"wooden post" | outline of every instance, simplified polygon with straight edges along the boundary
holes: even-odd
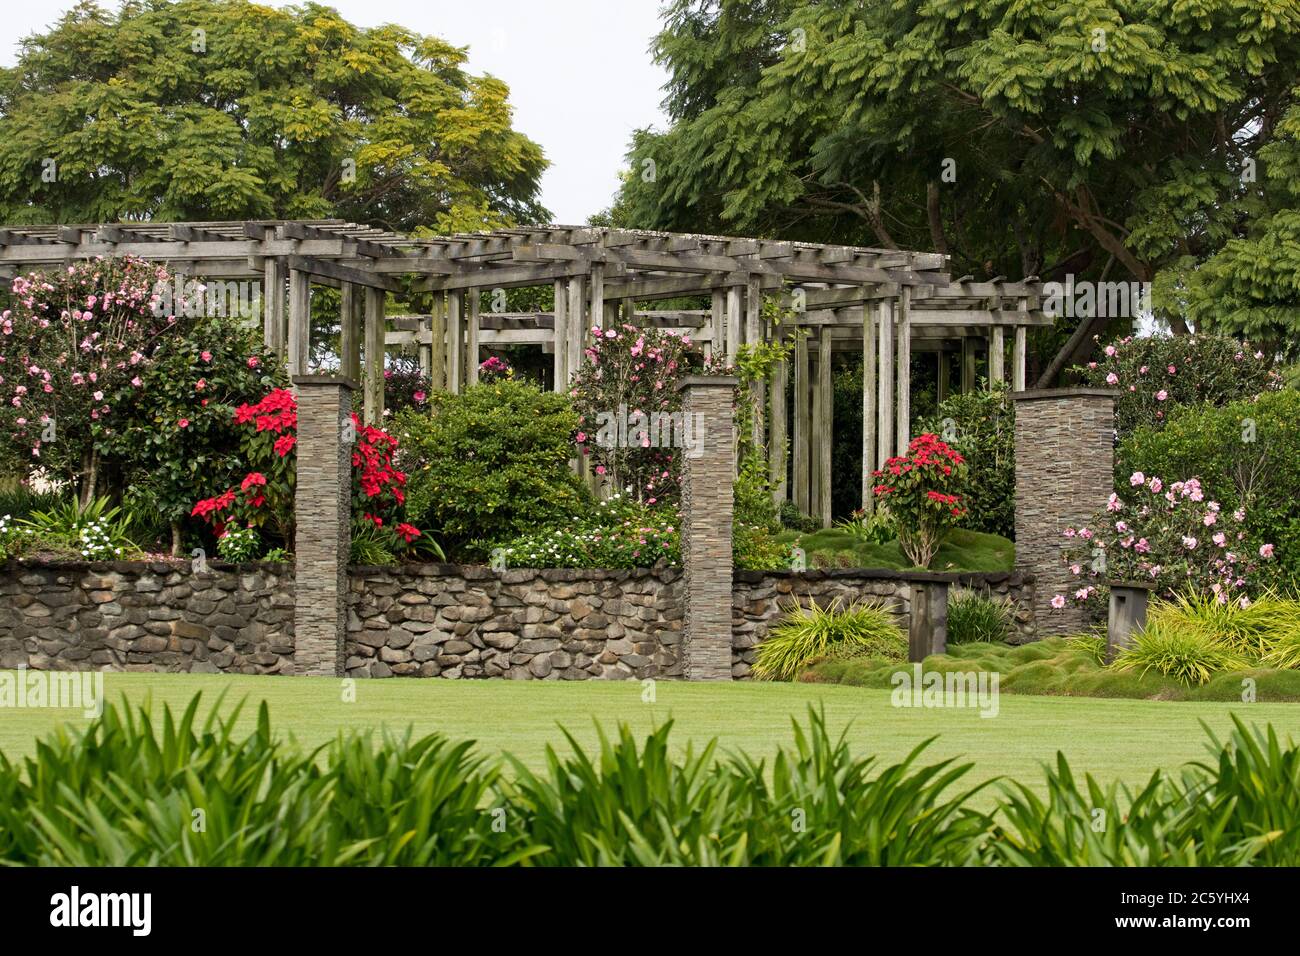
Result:
[[[359,316],[361,312],[357,285],[345,281],[341,285],[340,310],[340,367],[342,377],[354,382],[360,379],[360,363],[361,341]]]
[[[743,286],[732,286],[727,288],[727,330],[726,353],[728,365],[734,365],[738,356],[738,348],[741,343],[742,329],[742,310],[741,299]]]
[[[711,296],[711,323],[712,353],[720,358],[724,358],[728,354],[726,344],[726,324],[725,293],[720,289],[713,289]]]
[[[774,502],[779,507],[787,498],[787,401],[788,363],[783,359],[774,364],[769,398],[770,408],[769,480]],[[784,341],[784,327],[778,326],[773,329],[773,337],[776,342]]]
[[[818,375],[821,400],[821,419],[817,436],[820,519],[823,526],[829,528],[832,524],[832,456],[834,403],[832,369],[832,326],[823,326],[820,331],[820,349]]]
[[[285,270],[281,260],[274,257],[265,258],[262,297],[264,345],[283,360],[286,351],[285,334]]]
[[[946,653],[948,596],[949,584],[944,581],[910,581],[912,591],[909,636],[909,662],[920,663],[929,655]]]
[[[1026,390],[1027,338],[1027,326],[1017,324],[1014,335],[1012,369],[1012,390],[1017,392]],[[1028,313],[1028,300],[1022,297],[1018,301],[1018,311]]]
[[[446,338],[447,332],[446,309],[446,293],[434,293],[431,314],[430,344],[431,390],[440,391],[447,389],[447,357]]]
[[[756,275],[751,275],[747,283],[745,297],[746,308],[745,329],[745,341],[752,348],[758,346],[763,340],[762,298],[759,280]],[[765,435],[764,430],[765,383],[759,376],[751,384],[751,400],[753,404],[752,427],[751,439],[756,449],[762,447]]]
[[[604,327],[608,324],[605,309],[604,278],[604,264],[598,262],[591,265],[590,284],[589,328]]]
[[[579,275],[569,278],[567,300],[567,328],[569,353],[568,370],[570,380],[581,369],[584,349],[590,338],[590,329],[586,319],[586,285],[584,276]]]
[[[307,374],[310,352],[311,317],[310,312],[310,275],[299,270],[290,270],[288,355],[287,359],[288,371],[291,376]]]
[[[466,334],[466,380],[469,386],[478,385],[479,375],[479,335],[481,300],[481,291],[476,288],[468,291],[468,318]]]
[[[945,401],[949,395],[951,375],[951,357],[945,346],[945,342],[940,342],[938,351],[937,392],[937,400],[940,404]]]
[[[464,354],[463,345],[463,320],[464,292],[457,290],[448,292],[447,311],[447,338],[446,342],[448,375],[447,386],[449,392],[456,395],[462,391]]]
[[[877,372],[876,367],[877,357],[876,324],[871,304],[865,301],[862,308],[863,344],[863,373],[861,481],[861,506],[866,513],[874,513],[873,481],[870,473],[876,468],[875,445]]]
[[[898,354],[897,377],[897,423],[896,427],[897,455],[906,455],[910,439],[910,406],[911,330],[911,287],[904,286],[901,291],[898,308],[898,335],[897,348]]]
[[[893,445],[894,397],[894,360],[893,343],[894,333],[892,309],[889,300],[882,300],[879,304],[879,346],[878,350],[880,365],[878,380],[877,425],[877,468],[883,468],[886,460],[891,456]]]
[[[365,331],[364,410],[363,423],[376,428],[382,425],[385,405],[384,386],[385,344],[385,330],[384,291],[380,289],[365,288]]]
[[[826,327],[821,326],[817,328],[817,340],[810,343],[810,372],[808,381],[811,395],[810,422],[808,430],[809,444],[808,478],[809,486],[809,517],[820,520],[821,511],[820,448],[822,437],[823,398],[820,386],[820,338]]]
[[[977,380],[977,358],[975,349],[976,339],[972,336],[962,336],[962,347],[961,388],[963,394],[968,394],[975,391]]]
[[[554,300],[553,341],[553,390],[558,393],[563,393],[567,387],[569,375],[568,321],[567,308],[567,284],[563,279],[556,279],[553,285]]]
[[[994,384],[1000,384],[1005,382],[1005,351],[1004,328],[999,325],[993,325],[990,331],[989,354],[989,387],[992,388]]]
[[[794,411],[793,459],[792,473],[793,486],[793,499],[801,514],[810,516],[810,458],[809,453],[810,399],[810,387],[808,341],[809,326],[795,328],[794,385],[793,403]]]

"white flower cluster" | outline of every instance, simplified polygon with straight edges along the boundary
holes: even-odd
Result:
[[[80,555],[88,560],[109,560],[122,556],[123,550],[120,546],[115,546],[109,531],[111,524],[107,519],[99,518],[80,528],[78,536]]]

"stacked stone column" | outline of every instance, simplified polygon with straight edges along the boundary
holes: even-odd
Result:
[[[350,548],[351,441],[344,440],[351,432],[351,395],[355,383],[345,378],[321,375],[293,376],[298,401],[297,466],[294,509],[295,523],[295,625],[294,672],[305,676],[343,676],[348,586],[347,566]]]
[[[1034,614],[1039,636],[1077,633],[1088,626],[1082,611],[1071,595],[1080,586],[1064,562],[1065,528],[1085,525],[1105,506],[1114,484],[1114,391],[1090,387],[1014,392],[1016,404],[1015,440],[1016,458],[1015,526],[1017,570],[1034,575]],[[1049,603],[1056,593],[1070,597],[1064,609],[1053,609]]]
[[[730,680],[732,676],[732,547],[733,487],[736,465],[733,406],[736,383],[735,377],[688,376],[677,386],[683,394],[683,415],[696,450],[683,447],[682,508],[681,540],[685,602],[683,638],[683,673],[687,680]]]

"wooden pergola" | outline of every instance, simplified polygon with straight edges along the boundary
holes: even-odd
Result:
[[[338,220],[15,226],[0,228],[0,274],[6,276],[91,258],[133,255],[166,264],[172,273],[195,279],[259,280],[265,344],[283,356],[291,375],[310,371],[312,284],[341,289],[341,374],[363,382],[366,422],[377,423],[383,415],[383,370],[388,346],[414,347],[435,389],[457,391],[476,382],[482,349],[502,345],[536,345],[553,357],[553,387],[563,390],[581,363],[584,338],[592,327],[618,322],[672,329],[694,335],[705,352],[733,359],[742,345],[793,337],[793,359],[777,365],[770,383],[755,384],[754,401],[770,403],[769,434],[754,436],[768,446],[774,495],[831,524],[832,355],[841,349],[863,353],[862,503],[871,508],[869,471],[910,443],[911,356],[930,352],[938,363],[941,400],[954,361],[960,362],[962,391],[976,389],[979,353],[987,355],[987,381],[1000,382],[1009,376],[1014,390],[1024,389],[1027,328],[1053,322],[1039,310],[1042,290],[1037,281],[952,279],[940,254],[769,240],[566,226],[534,226],[441,237],[414,237]],[[483,312],[482,294],[511,288],[550,286],[554,310],[532,313]],[[433,305],[428,315],[385,316],[385,294],[431,293]],[[662,300],[707,297],[709,309],[656,310],[643,307]],[[763,297],[775,297],[786,312],[779,324],[764,317]]]

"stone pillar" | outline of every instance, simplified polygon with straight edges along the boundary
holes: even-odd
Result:
[[[1070,596],[1077,586],[1062,559],[1065,527],[1085,525],[1104,507],[1114,484],[1114,391],[1095,387],[1017,391],[1015,433],[1016,461],[1015,521],[1017,570],[1034,575],[1034,617],[1037,636],[1077,633],[1086,627],[1085,615],[1072,599],[1063,610],[1053,610],[1049,603],[1055,594]]]
[[[352,380],[334,376],[306,375],[292,378],[298,395],[297,470],[294,507],[295,525],[295,632],[294,671],[300,675],[341,676],[343,671],[348,585],[347,567],[350,548],[351,444],[343,440],[350,430]]]
[[[730,680],[732,676],[731,643],[733,485],[736,467],[733,405],[737,378],[725,376],[688,376],[677,386],[683,394],[683,416],[691,446],[683,454],[681,538],[685,602],[683,648],[683,673],[687,680]]]
[[[909,661],[915,663],[920,662],[930,655],[946,653],[949,585],[947,581],[913,580],[909,582],[911,589],[911,602],[909,622]]]

